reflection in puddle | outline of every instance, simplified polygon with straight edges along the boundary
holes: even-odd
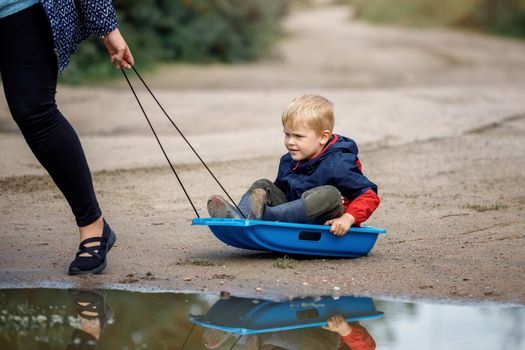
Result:
[[[329,297],[297,299],[287,302],[277,302],[233,297],[222,299],[213,295],[157,293],[146,294],[119,291],[36,289],[0,290],[0,349],[241,349],[395,349],[525,349],[525,307],[439,305],[393,302],[354,297],[341,297],[336,299]]]
[[[237,334],[236,343],[245,344],[247,348],[259,349],[269,345],[277,349],[338,349],[348,347],[354,349],[375,349],[375,343],[373,339],[364,327],[360,325],[359,321],[370,320],[383,317],[383,313],[376,311],[372,298],[342,297],[336,299],[329,297],[300,299],[287,302],[276,302],[232,297],[224,300],[219,300],[208,310],[204,316],[195,316],[191,318],[194,323],[206,328],[203,335],[203,342],[209,349],[215,349]],[[241,342],[242,335],[246,335]]]

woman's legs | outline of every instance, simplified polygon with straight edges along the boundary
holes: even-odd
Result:
[[[57,63],[52,36],[48,21],[41,6],[37,4],[16,14],[0,19],[0,70],[7,102],[12,115],[32,151],[68,201],[80,230],[81,241],[90,237],[101,236],[103,225],[100,209],[95,195],[90,172],[82,147],[75,131],[57,108],[55,100],[57,81]]]
[[[79,227],[86,226],[102,217],[94,192],[91,176],[83,150],[76,132],[57,108],[55,100],[57,81],[57,60],[48,21],[40,5],[36,5],[0,20],[1,73],[7,102],[12,115],[32,151],[42,165],[46,169],[69,203],[74,214]]]

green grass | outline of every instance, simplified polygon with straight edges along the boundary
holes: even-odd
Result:
[[[205,266],[219,266],[220,264],[216,262],[207,259],[197,258],[182,258],[178,260],[176,264],[179,265],[186,265]]]
[[[488,205],[468,204],[463,207],[465,208],[474,210],[478,212],[495,211],[504,210],[509,208],[511,206],[508,204],[501,203],[497,203],[492,205]]]
[[[354,8],[357,17],[371,22],[382,23],[394,23],[412,26],[451,26],[471,28],[495,34],[514,37],[525,38],[525,0],[442,0],[438,1],[432,0],[338,0],[341,2],[349,4]]]
[[[460,21],[472,11],[478,0],[461,0],[463,1],[449,0],[432,1],[428,0],[349,0],[348,2],[354,6],[357,16],[373,22],[384,23],[397,23],[401,24],[422,26],[435,25],[450,25]]]
[[[292,269],[296,266],[297,262],[297,261],[285,255],[284,257],[280,257],[275,260],[273,264],[273,267],[281,269]]]

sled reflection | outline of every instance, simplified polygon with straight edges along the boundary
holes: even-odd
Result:
[[[383,312],[377,311],[372,298],[356,297],[341,297],[337,299],[329,297],[298,299],[287,302],[278,302],[235,297],[218,300],[205,315],[197,316],[191,316],[191,321],[197,325],[205,328],[203,332],[203,344],[210,349],[215,349],[227,344],[232,347],[255,349],[350,349],[354,347],[360,349],[375,349],[375,343],[372,337],[358,321],[377,319],[384,316]]]

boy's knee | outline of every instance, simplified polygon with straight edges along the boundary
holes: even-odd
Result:
[[[265,190],[273,185],[273,182],[267,179],[263,178],[264,179],[259,179],[254,182],[249,189],[248,192],[250,192],[256,189],[263,189]]]
[[[305,199],[309,198],[329,203],[341,203],[341,194],[339,190],[335,187],[330,185],[326,185],[324,186],[320,186],[309,190],[303,193],[301,197]]]
[[[306,202],[309,207],[311,206],[327,208],[324,210],[332,210],[337,208],[342,207],[342,199],[340,191],[336,187],[329,185],[320,186],[307,191],[301,196]]]
[[[340,191],[332,185],[325,185],[310,190],[303,193],[302,198],[304,199],[307,209],[309,221],[314,222],[322,223],[327,220],[338,217],[344,213],[344,208]]]

